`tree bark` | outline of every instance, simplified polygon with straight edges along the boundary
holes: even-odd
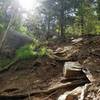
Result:
[[[98,19],[100,22],[100,0],[97,0],[97,13]]]
[[[63,0],[61,0],[61,6],[60,19],[60,24],[61,32],[61,36],[64,37],[64,4]]]
[[[81,33],[84,34],[84,16],[82,14],[80,22],[81,24]]]

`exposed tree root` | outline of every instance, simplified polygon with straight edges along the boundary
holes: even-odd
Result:
[[[55,51],[57,52],[51,51],[52,52],[48,53],[48,56],[52,59],[63,61],[72,61],[72,60],[77,58],[73,55],[77,54],[77,53],[79,49],[76,49],[76,50],[72,48],[70,50],[70,46],[68,51],[65,47],[63,51],[62,49],[59,51]]]
[[[48,100],[48,98],[55,94],[57,91],[52,92],[50,95],[49,95],[42,100]]]
[[[82,89],[80,99],[78,100],[85,100],[86,95],[89,87],[91,84],[85,84],[84,88]]]
[[[49,88],[46,90],[32,91],[30,91],[30,96],[32,96],[38,94],[49,94],[59,89],[65,88],[68,89],[74,88],[80,85],[83,85],[88,82],[85,80],[76,80],[71,82],[65,83],[61,83],[57,84],[51,88]],[[0,98],[0,100],[14,100],[12,99],[16,100],[23,99],[29,97],[29,94],[21,94],[7,95],[3,95],[3,93],[1,93]],[[6,91],[6,90],[5,89],[5,91]]]

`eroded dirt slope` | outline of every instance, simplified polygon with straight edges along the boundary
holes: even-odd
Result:
[[[71,91],[76,87],[83,85],[87,83],[82,80],[81,81],[77,80],[68,80],[61,84],[63,68],[65,62],[70,62],[68,61],[76,62],[76,61],[80,63],[81,64],[83,69],[88,70],[92,74],[88,75],[86,71],[87,76],[92,84],[94,84],[94,90],[96,87],[97,89],[100,84],[95,86],[96,83],[100,82],[100,40],[100,36],[93,36],[91,37],[82,37],[75,39],[70,40],[70,42],[67,42],[65,41],[57,44],[57,41],[56,43],[52,43],[52,47],[51,45],[48,45],[48,48],[50,48],[54,51],[47,57],[39,58],[35,59],[31,59],[19,61],[15,64],[7,71],[1,74],[0,75],[0,100],[24,100],[22,99],[29,100],[57,100],[59,96],[69,90]],[[62,100],[73,100],[75,99],[71,99],[67,98]],[[99,95],[99,92],[95,94]],[[93,87],[93,85],[89,86],[92,87]],[[90,93],[89,91],[88,95]],[[84,99],[87,100],[89,99]],[[92,75],[92,79],[91,76]]]

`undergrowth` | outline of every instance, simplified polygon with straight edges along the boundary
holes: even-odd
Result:
[[[0,57],[0,70],[4,69],[4,67],[6,67],[12,60],[8,58],[3,58],[1,59]]]
[[[28,44],[30,45],[26,45],[22,47],[16,51],[16,57],[20,59],[25,59],[34,58],[46,56],[47,52],[47,48],[45,46],[41,46],[36,44],[35,45],[33,44]]]

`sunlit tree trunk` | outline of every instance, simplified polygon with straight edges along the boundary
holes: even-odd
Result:
[[[48,33],[50,33],[50,16],[48,16]]]
[[[13,21],[13,16],[12,16],[9,23],[8,24],[7,28],[3,35],[2,34],[2,38],[0,42],[0,51],[1,51],[3,44],[7,35],[7,33],[11,26]]]
[[[14,5],[13,4],[14,1],[12,1],[11,4],[13,7],[13,13],[11,14],[9,22],[5,31],[2,36],[0,43],[0,52],[2,49],[3,43],[4,43],[8,32],[12,25],[14,21],[14,19],[16,15],[17,11],[17,7]]]

